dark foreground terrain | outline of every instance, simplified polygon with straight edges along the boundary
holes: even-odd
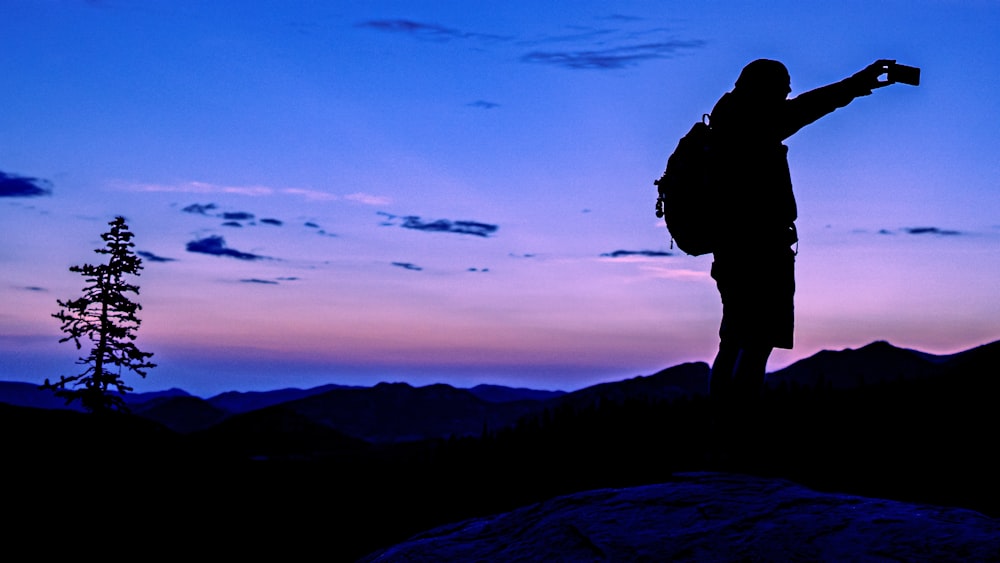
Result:
[[[893,376],[854,386],[784,384],[771,387],[756,406],[723,417],[699,394],[678,397],[654,393],[621,393],[618,387],[584,401],[560,398],[502,428],[483,427],[477,436],[374,443],[344,434],[278,404],[197,432],[181,433],[140,415],[95,416],[69,411],[0,405],[8,513],[16,516],[6,532],[16,540],[20,529],[58,529],[57,540],[73,546],[117,536],[159,552],[195,552],[230,557],[280,554],[291,560],[352,561],[443,524],[500,513],[580,491],[672,483],[695,471],[777,478],[819,491],[974,510],[992,519],[1000,516],[1000,465],[994,453],[1000,418],[995,344],[966,354],[946,370],[919,377]]]
[[[419,534],[406,541],[365,557],[363,563],[405,562],[410,563],[434,563],[442,561],[541,561],[562,563],[779,561],[784,562],[906,561],[939,561],[990,562],[1000,560],[1000,521],[969,510],[814,491],[785,480],[729,473],[676,473],[669,482],[635,487],[591,490],[557,497],[508,512],[448,524]]]

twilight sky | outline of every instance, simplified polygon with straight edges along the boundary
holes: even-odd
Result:
[[[679,137],[728,90],[744,65],[755,58],[778,58],[790,69],[793,95],[846,77],[880,57],[922,67],[922,84],[884,87],[811,125],[786,142],[800,211],[796,348],[772,355],[771,371],[823,349],[857,348],[877,339],[942,355],[1000,339],[1000,0],[812,1],[418,1],[324,2],[290,1],[3,0],[0,4],[0,70],[7,84],[0,92],[0,380],[34,381],[79,373],[74,345],[60,342],[56,300],[79,296],[84,280],[68,266],[101,259],[94,251],[113,216],[125,215],[143,258],[139,344],[159,366],[144,380],[125,374],[138,392],[179,387],[198,395],[336,383],[370,385],[384,380],[469,386],[484,383],[569,390],[714,357],[721,306],[710,272],[711,256],[691,257],[672,249],[655,209],[655,180]]]

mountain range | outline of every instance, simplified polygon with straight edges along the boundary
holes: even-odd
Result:
[[[129,394],[124,397],[133,414],[182,434],[202,433],[222,424],[231,433],[245,424],[249,433],[259,432],[264,420],[294,425],[308,423],[367,443],[394,443],[439,438],[478,436],[487,431],[512,426],[524,417],[550,409],[569,408],[580,409],[603,402],[624,403],[632,399],[666,401],[705,395],[708,391],[709,367],[704,361],[673,366],[653,374],[590,386],[573,392],[553,391],[487,385],[461,389],[442,383],[417,387],[404,383],[382,383],[369,387],[330,384],[306,389],[289,388],[270,391],[241,392],[233,391],[203,399],[176,388],[158,392]],[[884,341],[877,341],[860,348],[820,352],[768,375],[767,384],[773,388],[809,388],[852,389],[895,381],[945,376],[960,367],[1000,365],[1000,340],[951,355],[936,355],[894,346]],[[15,406],[48,409],[74,409],[36,384],[21,382],[0,382],[0,402]]]
[[[114,533],[156,545],[169,542],[189,551],[209,542],[231,553],[257,556],[265,546],[287,559],[324,557],[349,562],[437,526],[509,512],[557,497],[601,489],[616,491],[669,481],[686,471],[710,471],[786,479],[814,490],[970,509],[994,517],[1000,515],[999,462],[994,454],[1000,340],[951,355],[935,355],[876,342],[857,349],[824,351],[768,375],[768,389],[753,412],[742,412],[730,426],[706,397],[710,368],[703,362],[680,364],[655,373],[565,392],[486,386],[459,388],[442,384],[422,386],[386,382],[369,387],[329,385],[314,388],[223,394],[204,399],[178,389],[126,395],[132,416],[91,416],[69,409],[35,383],[0,383],[0,449],[8,487],[24,498],[9,508],[25,526],[52,520],[56,506],[115,507]],[[60,530],[89,538],[108,534],[107,519],[87,517]],[[827,505],[811,496],[807,500],[775,501],[781,510],[806,515]],[[763,500],[762,527],[788,529]],[[601,519],[602,505],[586,500],[577,511]],[[698,515],[726,499],[698,505]],[[670,498],[657,503],[678,509]],[[924,521],[917,507],[912,521]]]
[[[259,432],[263,420],[298,419],[367,443],[390,443],[480,435],[487,431],[512,426],[525,416],[559,408],[584,408],[604,402],[624,403],[630,400],[670,401],[685,397],[703,396],[708,393],[709,366],[702,361],[674,366],[653,374],[590,386],[573,392],[554,391],[487,385],[463,388],[442,384],[415,387],[406,383],[382,383],[369,387],[330,384],[306,389],[289,388],[270,391],[228,392],[204,399],[175,388],[156,392],[124,395],[133,414],[158,423],[180,434],[203,432],[223,423],[230,433],[245,424],[249,433]],[[833,389],[850,389],[895,381],[942,376],[961,367],[1000,365],[1000,341],[948,355],[936,355],[894,346],[879,340],[859,349],[826,350],[769,374],[766,382],[770,388],[823,387]],[[0,402],[15,406],[48,409],[75,409],[34,383],[0,382]]]

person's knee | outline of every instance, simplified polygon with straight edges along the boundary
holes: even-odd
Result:
[[[730,387],[733,379],[739,355],[739,347],[724,341],[720,343],[719,349],[710,371],[709,391],[712,396],[721,397]]]

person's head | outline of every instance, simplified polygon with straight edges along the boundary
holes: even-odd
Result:
[[[785,100],[791,91],[790,84],[790,76],[785,66],[780,62],[767,59],[758,59],[745,66],[736,82],[734,91],[747,96],[764,101]]]

